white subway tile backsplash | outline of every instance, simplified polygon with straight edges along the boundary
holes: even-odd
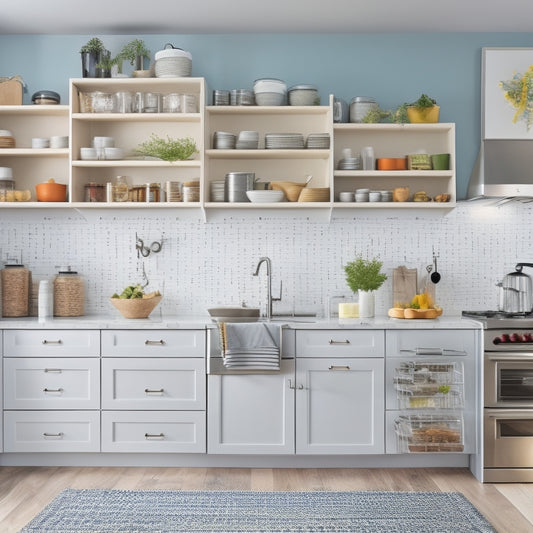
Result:
[[[5,260],[6,254],[22,254],[24,263],[36,279],[53,278],[59,266],[70,265],[84,277],[86,284],[86,313],[116,313],[107,300],[113,292],[121,291],[127,284],[143,282],[143,265],[152,290],[158,289],[165,294],[161,306],[163,313],[204,315],[208,306],[215,304],[235,305],[245,301],[247,305],[265,308],[266,272],[264,264],[257,278],[252,275],[261,256],[269,256],[272,261],[272,287],[275,298],[283,281],[283,300],[274,304],[275,313],[312,312],[323,315],[330,295],[351,295],[344,278],[343,265],[358,255],[381,258],[389,279],[377,293],[375,310],[382,315],[392,304],[392,269],[400,265],[418,268],[420,279],[424,277],[434,249],[437,254],[442,280],[437,286],[437,301],[449,315],[465,309],[496,309],[498,292],[495,284],[519,262],[533,262],[530,227],[533,211],[528,205],[516,203],[493,207],[471,203],[460,203],[457,208],[444,215],[436,213],[358,212],[351,218],[335,219],[328,223],[282,215],[260,219],[234,215],[228,220],[204,223],[201,217],[173,215],[152,211],[84,216],[70,212],[51,211],[43,215],[26,209],[4,217],[0,237],[1,258]],[[163,239],[163,249],[144,258],[136,250],[136,235],[147,244]]]

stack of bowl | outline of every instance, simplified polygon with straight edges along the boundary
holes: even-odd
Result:
[[[236,136],[228,132],[218,131],[214,132],[213,139],[213,149],[235,149],[236,145]]]
[[[281,80],[272,78],[265,78],[263,79],[259,79],[254,82],[254,92],[256,104],[259,106],[280,106],[286,104],[287,94],[287,84]]]

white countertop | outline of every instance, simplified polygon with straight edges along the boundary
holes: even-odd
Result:
[[[0,318],[0,329],[132,329],[136,330],[147,329],[204,329],[208,327],[215,327],[209,316],[156,316],[143,319],[125,319],[121,317],[106,315],[89,315],[75,318],[52,318],[41,321],[35,317],[13,318]],[[393,319],[386,316],[378,316],[373,318],[347,319],[331,319],[308,317],[285,318],[277,317],[272,321],[293,329],[482,329],[482,324],[476,321],[458,316],[442,316],[435,319]]]

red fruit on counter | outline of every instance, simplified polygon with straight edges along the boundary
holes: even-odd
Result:
[[[531,334],[527,333],[523,334],[522,334],[521,338],[522,342],[532,342],[533,339],[532,338]]]
[[[510,342],[514,343],[517,342],[521,342],[521,336],[516,333],[512,333],[510,337]]]
[[[500,337],[500,341],[503,343],[507,343],[510,342],[510,339],[508,334],[502,334]]]

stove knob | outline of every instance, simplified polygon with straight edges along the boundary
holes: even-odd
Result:
[[[521,340],[521,336],[516,333],[512,333],[510,337],[510,342],[513,343],[520,342]]]
[[[500,337],[494,337],[492,343],[493,341],[493,344],[497,345],[501,343],[502,341]]]
[[[532,342],[532,338],[531,334],[527,333],[523,334],[522,334],[521,338],[522,342],[528,342],[526,343]]]
[[[502,343],[506,343],[510,342],[510,338],[508,334],[502,334],[500,337],[500,339]]]

